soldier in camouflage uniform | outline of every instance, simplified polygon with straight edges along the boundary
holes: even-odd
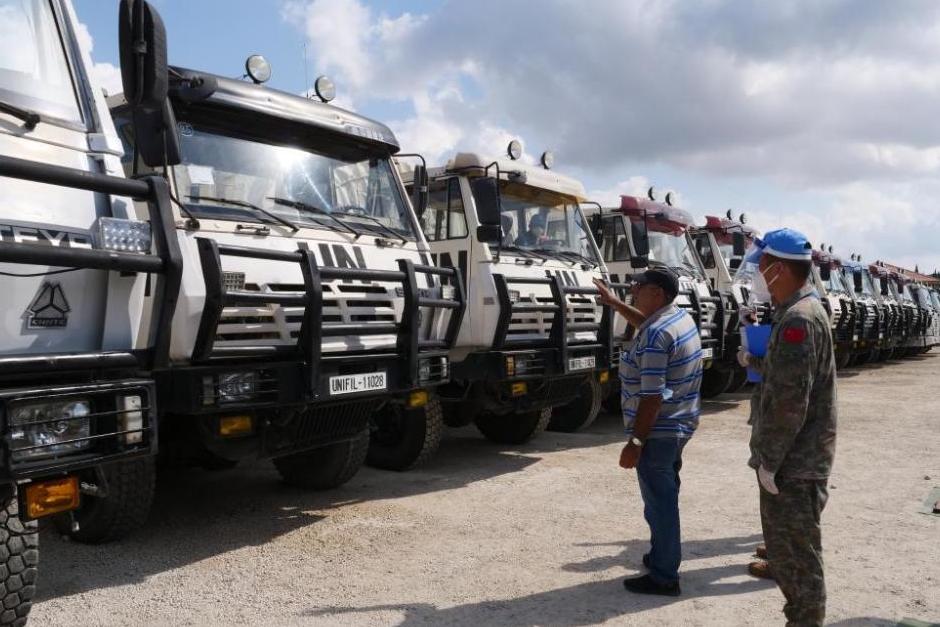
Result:
[[[833,344],[828,316],[813,288],[807,284],[812,247],[803,235],[786,229],[769,233],[758,245],[760,256],[754,291],[760,293],[764,282],[775,307],[771,337],[764,357],[743,354],[742,361],[761,372],[762,381],[755,389],[752,405],[751,467],[757,471],[760,488],[760,513],[770,569],[786,599],[784,610],[788,625],[823,625],[826,597],[822,555],[820,517],[828,497],[827,483],[833,461],[836,437],[836,380]]]

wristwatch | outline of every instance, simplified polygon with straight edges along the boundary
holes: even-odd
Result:
[[[644,441],[639,438],[636,436],[632,436],[629,441],[629,444],[636,446],[638,448],[642,448]]]

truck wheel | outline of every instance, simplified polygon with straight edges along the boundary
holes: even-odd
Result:
[[[527,412],[503,415],[483,414],[477,417],[476,425],[479,430],[486,438],[495,443],[516,445],[525,443],[546,429],[551,419],[552,411],[551,407]]]
[[[747,383],[747,371],[743,368],[734,368],[732,371],[732,379],[726,393],[736,393],[741,391]]]
[[[596,419],[601,407],[603,390],[600,383],[591,375],[582,384],[579,388],[578,395],[574,400],[565,405],[553,408],[548,426],[548,430],[571,433],[586,428]]]
[[[848,367],[851,361],[852,357],[851,353],[848,351],[836,351],[836,367],[840,370]]]
[[[121,539],[144,524],[149,516],[155,489],[155,458],[149,457],[108,464],[102,467],[107,484],[107,496],[101,497],[82,494],[80,507],[71,514],[58,515],[53,521],[59,532],[77,541],[90,544],[98,544]],[[73,519],[78,523],[78,531],[73,531],[70,524]],[[89,480],[98,482],[92,475]]]
[[[619,376],[618,378],[611,387],[610,391],[604,398],[602,402],[603,409],[608,413],[617,415],[621,415],[622,411],[621,400],[622,395],[620,385]]]
[[[15,497],[8,500],[4,508],[0,510],[0,593],[2,593],[2,606],[0,606],[0,625],[25,626],[36,589],[39,556],[38,521],[23,522],[19,517],[17,500]]]
[[[389,403],[373,417],[374,427],[371,434],[366,463],[374,467],[389,470],[402,471],[411,469],[423,463],[435,454],[442,438],[444,428],[442,407],[439,399],[431,398],[423,408],[408,409],[397,404]]]
[[[712,367],[704,370],[701,384],[700,393],[703,398],[714,398],[728,390],[733,378],[733,371]]]
[[[369,449],[369,430],[365,429],[351,440],[332,444],[308,451],[273,459],[274,465],[286,484],[305,489],[324,490],[335,488],[349,481],[364,463]]]

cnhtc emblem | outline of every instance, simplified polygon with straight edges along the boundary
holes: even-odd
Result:
[[[44,282],[39,291],[27,310],[27,328],[32,329],[65,328],[68,320],[67,315],[70,309],[62,288],[59,283]]]

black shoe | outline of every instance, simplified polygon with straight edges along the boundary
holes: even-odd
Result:
[[[645,568],[650,569],[650,555],[649,553],[642,555],[642,563]]]
[[[677,597],[682,593],[678,582],[674,582],[669,584],[660,584],[656,582],[648,575],[638,577],[625,579],[623,585],[627,591],[639,594],[646,594]]]

